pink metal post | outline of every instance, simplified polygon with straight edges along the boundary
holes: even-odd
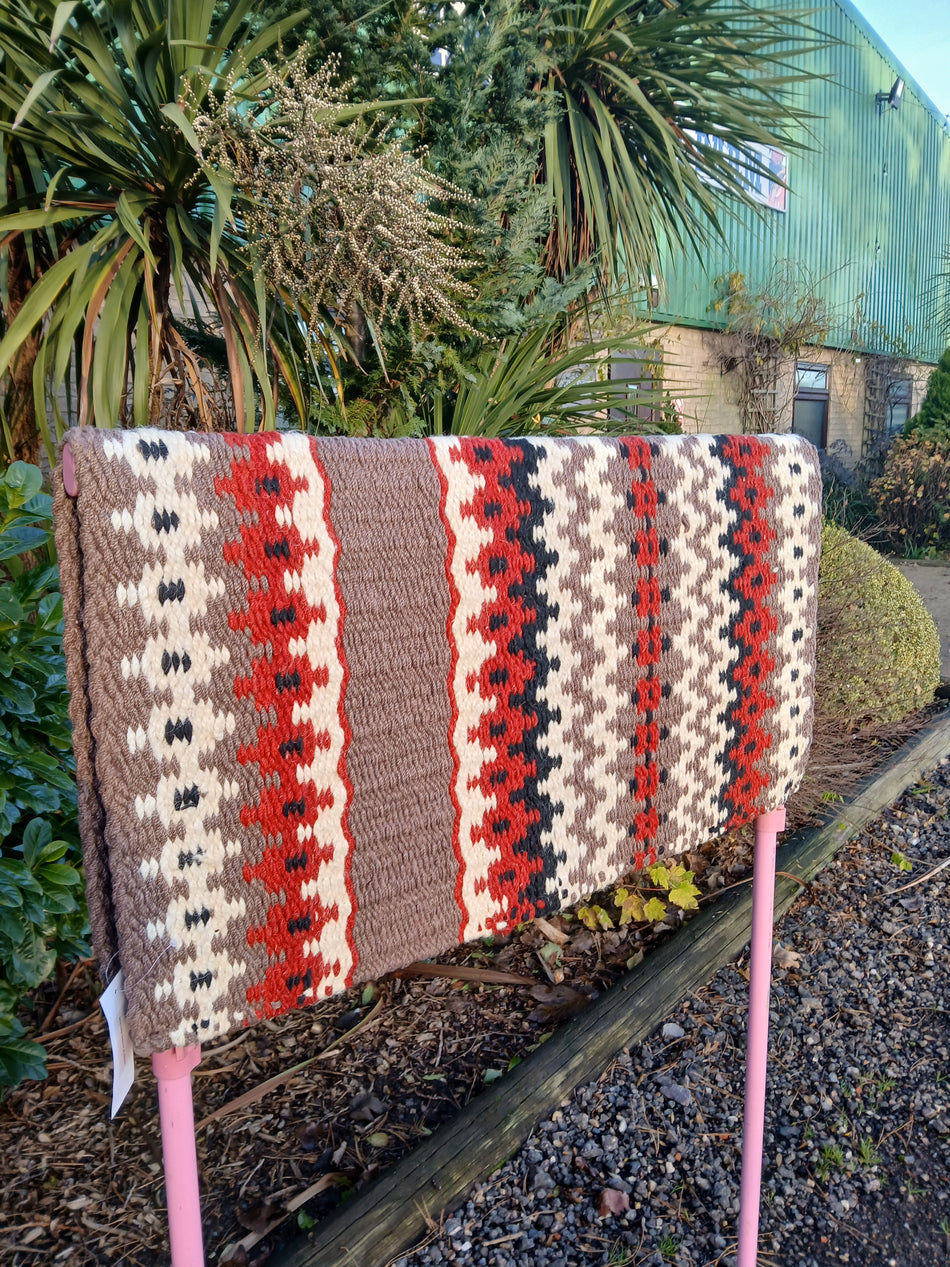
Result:
[[[755,842],[749,1003],[738,1252],[738,1267],[752,1267],[756,1265],[761,1183],[768,1043],[777,834],[785,828],[785,807],[758,816],[755,823]]]
[[[200,1045],[152,1054],[152,1067],[157,1080],[163,1151],[172,1267],[204,1267],[204,1261],[191,1078],[191,1073],[200,1061]]]

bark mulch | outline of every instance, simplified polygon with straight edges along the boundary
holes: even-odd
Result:
[[[206,1251],[208,1263],[260,1264],[383,1168],[405,1153],[575,1014],[682,920],[675,908],[665,924],[592,931],[570,915],[524,926],[509,938],[466,946],[445,957],[274,1021],[264,1022],[205,1050],[193,1081]],[[46,1041],[49,1079],[24,1083],[0,1103],[0,1147],[4,1159],[0,1195],[0,1260],[13,1266],[129,1264],[144,1267],[167,1263],[166,1219],[156,1097],[148,1062],[138,1060],[136,1082],[115,1121],[109,1121],[112,1068],[106,1025],[96,1002],[100,987],[94,964],[88,962],[71,981]],[[706,899],[749,872],[752,855],[738,838],[688,857]],[[57,999],[54,987],[35,999],[34,1033]]]

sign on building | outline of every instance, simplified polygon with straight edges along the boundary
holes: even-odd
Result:
[[[724,155],[736,171],[741,182],[753,200],[780,212],[787,211],[788,154],[780,149],[755,143],[749,143],[748,150],[755,155],[763,170],[750,169],[747,155],[720,136],[703,132],[689,133],[699,143],[715,150]]]

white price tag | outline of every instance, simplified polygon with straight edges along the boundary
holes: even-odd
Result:
[[[134,1055],[127,1023],[123,973],[121,969],[100,997],[99,1003],[107,1020],[113,1057],[113,1089],[111,1117],[115,1117],[134,1081]]]

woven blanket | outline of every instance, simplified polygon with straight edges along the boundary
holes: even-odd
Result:
[[[69,434],[79,496],[57,492],[56,512],[88,892],[95,947],[108,976],[123,966],[133,1044],[142,1053],[194,1042],[319,999],[455,945],[557,910],[633,868],[693,846],[784,802],[800,781],[810,736],[821,497],[815,450],[794,436],[381,441],[82,429]]]

